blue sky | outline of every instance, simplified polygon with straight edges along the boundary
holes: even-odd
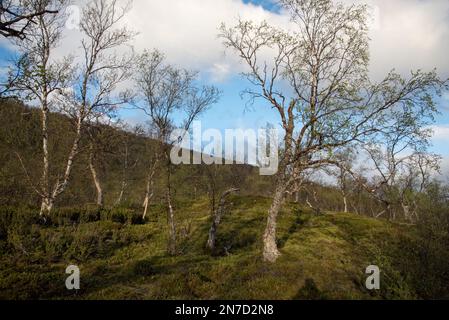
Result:
[[[251,3],[253,4],[262,6],[265,9],[272,12],[279,13],[280,9],[278,4],[275,1],[271,0],[243,0],[244,3]]]
[[[200,71],[201,79],[205,82],[215,84],[223,93],[221,101],[202,117],[203,127],[223,130],[230,128],[260,128],[268,122],[278,124],[279,120],[275,112],[263,101],[257,101],[252,109],[245,108],[246,101],[241,99],[240,92],[248,86],[247,82],[239,76],[240,67],[230,52],[226,53],[217,37],[217,28],[222,21],[231,24],[239,17],[247,19],[266,20],[275,25],[284,23],[287,19],[272,0],[159,0],[147,1],[135,0],[126,25],[140,32],[135,44],[137,52],[145,49],[157,48],[166,53],[168,61],[179,66]],[[429,70],[436,66],[441,74],[449,77],[449,64],[446,54],[449,50],[448,38],[449,34],[449,1],[394,0],[396,1],[365,0],[371,5],[378,9],[378,22],[372,31],[372,74],[374,78],[380,77],[393,67],[405,74],[410,70],[420,68]],[[439,102],[442,113],[437,119],[437,137],[434,142],[433,150],[449,158],[449,94]],[[69,30],[63,45],[68,53],[78,49],[73,43],[77,43],[77,33]],[[144,119],[143,115],[136,111],[124,110],[121,115],[131,123],[141,123]],[[6,49],[9,45],[3,39],[0,43],[0,58],[2,68],[13,53]],[[342,0],[347,3],[361,0]]]

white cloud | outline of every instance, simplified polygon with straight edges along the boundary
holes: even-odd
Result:
[[[134,44],[137,50],[157,48],[165,52],[171,62],[184,66],[207,71],[213,80],[221,81],[235,70],[237,59],[232,55],[225,55],[221,40],[217,38],[218,28],[221,22],[232,25],[238,17],[259,21],[264,19],[275,25],[285,26],[289,20],[285,13],[275,14],[253,4],[246,4],[241,0],[134,0],[132,9],[123,22],[130,28],[140,32]],[[441,72],[449,73],[449,59],[446,58],[449,47],[449,0],[434,0],[430,1],[416,0],[342,0],[346,3],[366,3],[373,8],[373,19],[371,37],[371,71],[377,79],[393,68],[405,73],[417,68],[430,69],[437,67]],[[79,46],[80,36],[78,30],[67,30],[64,48],[59,50],[60,54],[73,53]],[[11,47],[9,42],[1,38],[0,45]],[[82,6],[86,0],[77,0],[76,4]]]
[[[172,0],[154,1],[134,1],[133,9],[127,17],[126,22],[130,27],[140,32],[135,44],[138,50],[156,47],[165,52],[170,60],[181,65],[209,71],[212,80],[220,81],[237,69],[236,60],[233,56],[225,55],[221,41],[217,38],[218,28],[222,21],[232,25],[238,17],[259,21],[264,19],[276,25],[286,26],[289,18],[284,14],[278,15],[252,4],[245,4],[240,0]],[[420,0],[345,0],[346,3],[368,3],[373,9],[374,17],[371,34],[371,68],[374,78],[380,78],[393,67],[404,74],[413,69],[421,68],[427,70],[436,67],[442,72],[449,72],[449,59],[445,58],[449,50],[449,1],[445,0],[424,1]]]
[[[449,125],[440,125],[438,126],[436,125],[431,127],[434,132],[433,139],[433,140],[440,141],[447,141],[449,145]]]
[[[237,64],[238,59],[232,54],[226,54],[221,40],[217,37],[219,25],[224,22],[232,26],[238,17],[257,21],[266,20],[275,25],[285,27],[288,23],[288,17],[285,13],[277,14],[266,10],[254,4],[246,4],[241,0],[134,0],[132,9],[123,22],[130,28],[139,32],[134,44],[137,50],[157,48],[166,53],[168,60],[178,65],[203,71],[214,81],[221,82],[228,76],[237,72],[242,68]],[[343,0],[346,4],[357,3],[366,3],[373,8],[373,18],[371,34],[371,73],[377,79],[393,68],[403,73],[419,68],[428,70],[435,67],[449,76],[449,59],[446,58],[449,47],[449,1],[445,0],[424,1],[420,0]],[[76,52],[79,47],[80,36],[78,30],[67,30],[63,48],[59,50],[59,55]],[[81,6],[87,0],[79,0],[75,3]]]
[[[427,70],[437,67],[441,73],[447,74],[449,67],[449,59],[447,59],[449,31],[449,1],[443,0],[424,1],[420,0],[371,0],[366,2],[378,9],[379,27],[372,30],[371,35],[372,39],[371,48],[372,63],[371,69],[375,77],[379,77],[393,67],[404,74],[412,69],[421,68]]]
[[[218,62],[213,64],[213,66],[209,69],[209,73],[211,78],[213,82],[221,82],[225,80],[231,73],[231,65],[228,63],[220,63]]]
[[[237,59],[232,55],[227,55],[221,41],[218,37],[218,28],[222,22],[232,25],[239,18],[258,21],[267,20],[276,25],[288,23],[288,18],[265,10],[260,6],[244,3],[240,0],[182,0],[142,1],[134,1],[132,11],[127,15],[125,23],[131,28],[140,32],[135,41],[135,46],[137,50],[157,48],[166,54],[169,61],[187,67],[205,71],[213,81],[222,81],[229,75],[234,72],[233,67],[237,65]]]

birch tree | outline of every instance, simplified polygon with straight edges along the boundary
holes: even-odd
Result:
[[[397,208],[401,207],[405,220],[412,221],[416,218],[417,212],[411,209],[416,206],[412,198],[423,191],[429,182],[432,174],[438,173],[439,167],[440,157],[434,154],[428,153],[421,149],[416,144],[410,145],[411,141],[401,141],[398,134],[395,139],[384,141],[384,145],[376,145],[370,144],[365,148],[367,155],[366,163],[371,166],[371,170],[365,169],[364,171],[373,176],[367,178],[366,173],[361,177],[357,175],[355,181],[370,181],[369,184],[362,184],[366,191],[377,201],[382,204],[383,210],[375,215],[377,218],[383,216],[393,220],[397,220]],[[414,147],[415,149],[407,150],[408,147]]]
[[[65,17],[61,14],[41,15],[36,17],[36,24],[34,28],[30,29],[26,38],[17,42],[18,49],[21,55],[10,72],[9,86],[13,92],[30,101],[38,101],[41,114],[42,146],[42,165],[40,182],[35,182],[30,176],[22,158],[18,155],[32,188],[42,198],[41,215],[52,208],[52,192],[50,184],[50,161],[49,138],[49,117],[50,111],[55,110],[55,104],[51,99],[58,91],[67,86],[72,76],[71,68],[72,58],[65,58],[57,61],[54,56],[54,51],[61,40]],[[65,0],[46,1],[46,5],[56,9],[60,12],[64,11],[67,4]],[[33,4],[32,10],[38,11],[42,9],[40,1]]]
[[[104,119],[98,119],[94,122],[90,121],[86,128],[86,138],[88,153],[88,166],[96,192],[96,205],[100,208],[104,206],[104,190],[100,171],[101,165],[105,163],[107,159],[113,155],[116,147],[115,142],[115,136],[117,133],[113,126],[114,122]]]
[[[232,194],[241,191],[237,188],[232,188],[225,191],[221,194],[218,206],[215,205],[215,199],[213,200],[212,213],[212,222],[211,226],[209,230],[208,239],[206,245],[207,248],[212,251],[215,249],[217,231],[222,219],[226,209],[226,201],[228,197]]]
[[[168,253],[176,254],[176,231],[175,216],[172,195],[171,177],[173,168],[170,159],[170,150],[177,141],[170,141],[170,136],[174,129],[180,128],[188,132],[193,121],[219,100],[219,92],[214,86],[201,86],[196,82],[197,73],[184,69],[180,69],[166,63],[164,55],[157,51],[150,52],[146,51],[142,55],[138,64],[136,83],[142,94],[142,101],[138,106],[149,118],[150,123],[155,129],[155,137],[159,147],[155,152],[155,160],[150,166],[147,176],[147,187],[144,205],[144,216],[146,215],[152,190],[155,170],[157,163],[161,162],[166,174],[165,192],[168,216],[169,233]],[[176,121],[175,117],[182,120]]]
[[[440,173],[441,156],[435,154],[419,152],[412,155],[405,165],[405,169],[398,182],[399,196],[399,200],[403,213],[405,219],[411,222],[416,222],[420,219],[418,207],[418,199],[425,191],[433,181],[433,177]]]
[[[42,200],[40,215],[49,214],[59,196],[64,193],[69,183],[75,159],[80,150],[80,143],[86,127],[92,119],[98,119],[105,115],[110,115],[118,106],[129,101],[131,94],[127,91],[116,95],[117,86],[130,77],[130,65],[132,60],[131,56],[119,56],[115,51],[125,45],[132,39],[133,33],[124,28],[118,28],[118,24],[130,7],[119,8],[116,0],[96,0],[89,3],[84,9],[80,29],[84,36],[82,41],[83,63],[75,64],[71,58],[66,58],[56,63],[52,55],[61,38],[65,20],[63,15],[38,16],[38,27],[33,29],[24,41],[20,42],[19,47],[22,55],[13,74],[18,74],[11,86],[31,100],[39,100],[42,116],[42,141],[43,156],[42,177],[39,184],[31,184]],[[49,134],[48,119],[50,111],[58,111],[70,116],[74,130],[73,139],[61,172],[50,172],[51,168],[55,168],[56,164],[50,165],[50,157],[48,145]],[[52,7],[57,7],[59,12],[64,12],[66,0],[52,0]]]
[[[133,93],[129,90],[118,91],[118,87],[131,77],[131,69],[134,59],[132,54],[120,54],[118,50],[123,50],[133,38],[135,33],[119,25],[130,8],[130,2],[121,8],[116,0],[94,0],[84,8],[80,28],[84,36],[81,43],[83,55],[83,62],[76,67],[75,81],[69,90],[60,90],[58,98],[60,111],[66,114],[72,119],[75,135],[67,160],[63,178],[58,180],[54,186],[50,203],[54,202],[54,199],[64,192],[68,184],[75,159],[80,150],[80,144],[83,132],[93,120],[112,117],[119,107],[131,101]]]
[[[114,204],[116,206],[120,206],[124,198],[130,183],[130,171],[134,169],[138,164],[140,160],[140,156],[139,152],[135,150],[136,141],[135,143],[136,137],[141,137],[143,131],[141,127],[137,126],[131,129],[127,125],[123,124],[120,128],[124,132],[121,137],[119,143],[119,149],[118,154],[121,159],[122,167],[122,174],[119,194]]]
[[[246,66],[244,76],[251,85],[245,92],[251,100],[262,99],[268,102],[277,113],[283,130],[283,150],[272,204],[268,213],[267,224],[263,238],[263,256],[266,261],[273,262],[280,256],[276,236],[277,218],[287,192],[304,170],[338,162],[334,156],[340,150],[354,143],[371,140],[374,133],[391,127],[392,111],[398,109],[404,110],[417,108],[434,109],[433,96],[439,93],[444,83],[438,77],[435,72],[414,72],[406,79],[392,71],[379,83],[371,82],[368,75],[369,48],[366,6],[360,5],[347,6],[328,0],[283,0],[279,3],[290,14],[292,29],[284,30],[271,26],[267,22],[257,23],[241,20],[233,27],[221,26],[220,34],[225,46],[237,54]]]
[[[349,196],[351,192],[351,185],[355,185],[355,181],[352,179],[353,165],[356,160],[357,154],[353,149],[349,149],[344,150],[338,155],[336,155],[337,160],[340,164],[336,167],[333,166],[328,169],[324,169],[327,175],[335,177],[337,182],[337,186],[341,194],[343,201],[344,212],[347,213],[349,212]]]

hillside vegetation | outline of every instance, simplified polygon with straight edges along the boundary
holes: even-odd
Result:
[[[155,195],[144,220],[142,214],[146,169],[151,163],[154,142],[144,136],[105,126],[100,131],[118,145],[117,149],[97,149],[97,171],[104,187],[105,206],[95,206],[95,189],[88,167],[88,148],[80,152],[71,183],[50,216],[39,217],[38,200],[27,179],[39,180],[39,170],[24,172],[16,154],[20,154],[28,168],[39,165],[41,154],[37,148],[39,115],[35,110],[13,101],[3,101],[0,110],[1,119],[7,119],[0,128],[0,299],[296,299],[424,299],[449,298],[449,222],[445,187],[434,184],[420,198],[421,213],[419,223],[414,225],[340,212],[344,209],[340,191],[334,187],[311,183],[296,197],[296,203],[286,201],[281,214],[277,239],[282,255],[275,264],[266,264],[262,258],[262,237],[274,184],[270,177],[260,177],[255,169],[248,166],[177,166],[172,173],[177,244],[176,255],[167,253],[168,234],[167,211],[164,195],[164,174],[156,174],[154,187]],[[224,218],[218,228],[216,248],[212,253],[205,248],[211,221],[211,209],[222,192],[233,185],[240,187],[240,193],[227,200]],[[81,290],[75,293],[65,289],[66,269],[71,263],[81,268]],[[382,271],[380,292],[365,290],[366,268],[370,265],[378,265]],[[368,212],[377,204],[366,195],[354,193],[349,200],[358,212]],[[58,164],[63,157],[70,138],[68,134],[58,136],[50,147]],[[61,115],[51,114],[52,127],[70,131],[70,121]],[[127,147],[129,161],[136,164],[123,174],[123,151]],[[121,203],[116,202],[124,177],[127,182]],[[305,206],[308,201],[314,207]]]
[[[179,237],[183,240],[177,256],[166,255],[166,219],[163,208],[153,207],[154,214],[145,223],[130,209],[102,210],[60,210],[43,226],[31,209],[14,210],[2,208],[0,291],[0,299],[256,299],[408,299],[429,298],[429,294],[449,297],[443,274],[428,274],[431,270],[420,257],[419,247],[420,237],[414,227],[348,214],[329,212],[318,216],[293,204],[284,206],[279,227],[279,245],[283,256],[274,264],[264,264],[261,258],[261,243],[266,211],[270,203],[269,198],[236,196],[232,198],[223,222],[219,229],[216,250],[211,256],[205,249],[207,231],[210,225],[208,202],[204,199],[178,204]],[[81,272],[81,290],[75,293],[65,289],[65,268],[71,264],[79,265]],[[365,268],[373,264],[381,268],[381,291],[369,291],[365,289]]]
[[[261,22],[239,19],[233,22],[215,21],[221,45],[241,68],[243,83],[229,73],[233,88],[243,88],[241,110],[225,107],[231,102],[236,105],[235,94],[210,76],[205,64],[200,70],[188,70],[182,60],[179,66],[161,50],[132,46],[140,30],[126,17],[133,7],[115,0],[89,0],[75,12],[80,40],[68,56],[61,57],[68,33],[66,12],[73,12],[71,2],[58,0],[24,1],[0,6],[7,25],[28,21],[21,32],[0,29],[0,35],[16,38],[0,84],[0,299],[440,299],[449,298],[449,186],[440,173],[442,156],[432,151],[432,129],[437,122],[443,96],[449,89],[449,82],[436,69],[411,71],[408,75],[393,70],[373,80],[370,75],[370,11],[367,6],[339,4],[331,0],[277,0],[282,16],[293,22],[286,29],[272,20]],[[381,288],[372,292],[365,286],[366,272],[375,265],[381,269]],[[250,109],[258,115],[231,136],[223,125],[230,122],[242,127],[240,113]],[[79,268],[81,272],[81,289],[68,286]],[[257,128],[261,116],[268,121],[264,128]],[[224,123],[204,131],[222,117]],[[138,112],[133,121],[129,109]],[[21,18],[16,11],[31,13]]]

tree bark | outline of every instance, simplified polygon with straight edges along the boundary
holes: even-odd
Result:
[[[145,197],[143,204],[144,211],[143,212],[142,218],[145,219],[147,215],[149,205],[152,199],[154,194],[153,189],[153,184],[154,184],[152,179],[148,179],[147,182]]]
[[[211,250],[211,251],[215,249],[216,237],[216,235],[217,229],[220,223],[224,213],[226,202],[226,198],[231,194],[240,190],[236,188],[232,188],[224,192],[221,196],[219,206],[217,209],[213,209],[212,223],[211,227],[209,231],[209,235],[206,247]]]
[[[115,202],[115,206],[116,206],[120,205],[123,199],[124,193],[127,186],[127,184],[125,180],[122,180],[121,187],[121,189],[118,197],[116,201]]]
[[[167,190],[167,199],[168,213],[169,231],[168,252],[171,255],[176,255],[176,228],[174,216],[174,212],[172,204],[171,193],[170,187],[168,187]]]
[[[300,201],[300,193],[301,192],[297,191],[295,193],[295,203],[299,203]]]
[[[143,206],[144,209],[142,217],[145,219],[147,215],[149,206],[154,195],[154,178],[158,161],[156,160],[153,164],[148,175],[147,180],[145,195]]]
[[[104,203],[103,196],[103,191],[99,177],[95,167],[94,160],[94,154],[93,145],[91,145],[91,149],[89,157],[89,166],[94,184],[96,189],[97,198],[96,200],[96,204],[101,207],[103,207]]]
[[[275,262],[280,255],[280,253],[278,250],[276,239],[277,219],[280,210],[285,199],[286,184],[282,181],[280,181],[277,186],[271,206],[268,212],[268,216],[267,223],[265,231],[263,238],[263,245],[264,243],[263,254],[264,260],[268,262]]]
[[[344,209],[344,213],[348,213],[349,209],[348,208],[348,203],[346,195],[343,195]]]
[[[50,204],[46,207],[50,208],[49,209],[48,213],[50,213],[54,203],[59,196],[64,192],[68,185],[71,175],[75,158],[78,153],[81,136],[82,122],[81,118],[78,118],[77,128],[76,135],[75,139],[74,139],[72,147],[68,157],[62,182],[58,179],[54,186],[52,191],[48,198],[47,202]]]
[[[43,162],[42,176],[41,181],[43,192],[43,196],[41,200],[41,205],[40,216],[44,216],[45,214],[49,214],[52,208],[50,198],[49,175],[49,162],[48,139],[48,108],[46,102],[46,97],[44,97],[44,101],[42,107],[42,140]]]
[[[401,203],[402,209],[403,207],[404,217],[406,220],[411,222],[413,220],[412,217],[411,213],[410,206],[406,205],[405,203]]]
[[[54,200],[49,197],[44,197],[42,200],[40,212],[40,216],[43,217],[50,214],[53,208]]]

